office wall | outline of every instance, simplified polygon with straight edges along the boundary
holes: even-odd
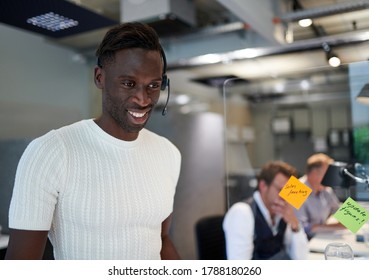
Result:
[[[89,86],[90,67],[82,61],[76,61],[75,52],[58,46],[42,37],[15,28],[0,24],[0,51],[1,55],[0,74],[0,223],[7,232],[7,222],[8,208],[13,186],[15,171],[19,159],[29,141],[38,136],[50,130],[90,116],[91,100]]]
[[[30,139],[3,140],[1,140],[0,138],[0,224],[2,227],[4,233],[8,233],[8,213],[15,177],[16,170],[18,162],[22,155],[24,150],[29,143]]]
[[[72,122],[76,120],[90,117],[90,91],[88,86],[90,77],[93,74],[85,61],[77,60],[80,58],[74,51],[61,47],[42,37],[4,24],[0,24],[0,51],[1,55],[0,72],[0,139],[14,139],[34,137],[41,135],[49,130]]]
[[[173,142],[179,149],[182,155],[182,167],[175,198],[171,234],[172,239],[179,253],[183,259],[197,259],[197,246],[195,232],[195,226],[197,221],[204,217],[215,215],[221,215],[225,213],[224,163],[223,120],[222,116],[218,114],[206,112],[200,113],[182,114],[170,109],[169,113],[164,118],[159,111],[153,114],[147,127],[157,133],[165,136]]]

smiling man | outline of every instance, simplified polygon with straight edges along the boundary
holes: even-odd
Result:
[[[180,172],[181,156],[179,150],[168,140],[144,128],[160,95],[160,91],[165,89],[167,84],[165,55],[154,30],[147,25],[140,23],[125,23],[108,30],[96,53],[98,61],[94,71],[95,84],[102,91],[102,115],[95,119],[88,119],[54,130],[32,141],[25,151],[18,166],[9,214],[10,239],[6,259],[41,259],[48,236],[53,246],[55,259],[175,259],[179,257],[169,237],[169,229],[175,191]]]

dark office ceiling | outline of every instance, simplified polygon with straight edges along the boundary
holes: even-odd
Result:
[[[206,0],[160,0],[167,3],[191,2],[195,18],[195,24],[189,24],[181,18],[170,12],[161,16],[141,19],[156,28],[169,52],[176,49],[190,41],[195,42],[191,47],[199,49],[199,55],[216,54],[224,57],[249,45],[256,54],[249,58],[226,59],[226,61],[193,63],[197,56],[182,58],[180,52],[169,53],[169,68],[177,71],[179,76],[190,81],[234,76],[247,81],[293,76],[307,72],[312,75],[322,70],[340,76],[346,64],[369,59],[369,1],[337,0],[272,0],[268,1]],[[34,0],[1,0],[0,5],[0,22],[36,32],[61,45],[74,49],[84,55],[91,55],[108,27],[121,21],[121,5],[123,1],[139,6],[144,11],[146,6],[154,2],[147,0]],[[53,32],[27,24],[27,19],[51,11],[77,21],[78,25],[59,32]],[[329,69],[321,43],[325,43],[340,56],[343,66],[336,69]],[[214,51],[225,40],[231,40],[230,33],[246,41],[243,45],[235,43],[232,50]],[[297,20],[309,16],[313,21],[313,25],[306,28],[299,27]],[[255,45],[252,42],[262,42]]]
[[[0,5],[0,22],[49,37],[56,38],[60,38],[74,35],[116,24],[119,22],[96,12],[67,1],[53,0],[2,0]]]
[[[192,34],[200,34],[204,43],[212,36],[223,34],[236,30],[241,31],[246,29],[255,31],[262,37],[273,37],[267,35],[275,32],[266,29],[276,29],[277,25],[283,34],[285,42],[279,43],[278,47],[268,50],[268,55],[307,49],[321,48],[322,37],[334,46],[356,43],[368,40],[369,24],[369,1],[331,0],[287,0],[271,1],[271,5],[250,5],[253,1],[219,0],[192,0],[195,17],[195,25],[187,24],[174,13],[168,13],[156,18],[143,18],[142,21],[146,21],[153,26],[164,40],[175,38],[179,42],[181,37],[188,37]],[[1,0],[0,21],[1,22],[57,39],[59,43],[80,50],[95,48],[101,37],[95,35],[104,33],[108,27],[121,21],[121,2],[131,2],[143,8],[147,5],[148,1],[142,0],[71,0],[67,1],[59,0]],[[78,22],[77,26],[55,32],[27,23],[29,19],[49,12],[53,12]],[[297,24],[298,19],[309,17],[314,20],[312,26],[304,29]],[[160,2],[177,3],[189,0],[163,0]],[[228,27],[233,23],[242,23],[233,30]],[[187,65],[183,63],[176,66]],[[259,47],[271,47],[267,45]],[[353,62],[358,58],[352,58]]]

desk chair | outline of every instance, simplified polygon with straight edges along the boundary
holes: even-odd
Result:
[[[203,260],[225,260],[226,258],[225,236],[223,231],[222,224],[224,216],[222,215],[211,216],[202,218],[196,223],[195,228],[197,247],[198,259]]]

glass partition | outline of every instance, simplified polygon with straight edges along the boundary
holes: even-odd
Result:
[[[314,153],[322,152],[327,154],[336,160],[350,163],[358,162],[368,166],[369,160],[367,148],[369,143],[369,106],[357,102],[356,97],[369,80],[369,63],[365,61],[342,65],[336,69],[329,66],[312,69],[302,69],[300,73],[249,81],[238,78],[232,78],[225,80],[221,88],[223,101],[224,123],[225,180],[226,200],[227,209],[236,202],[250,196],[257,186],[256,177],[258,171],[264,163],[270,160],[283,160],[296,167],[300,177],[305,173],[305,167],[307,158]],[[342,202],[349,196],[363,200],[369,200],[369,192],[365,192],[362,186],[353,186],[349,189],[334,188]]]
[[[249,119],[249,115],[244,110],[246,103],[245,101],[231,95],[232,89],[241,79],[235,78],[231,78],[224,81],[222,89],[223,105],[223,110],[224,114],[223,118],[224,126],[224,142],[225,164],[225,189],[226,209],[227,209],[236,202],[242,199],[249,197],[252,193],[256,186],[255,170],[251,162],[248,149],[248,145],[252,143],[255,139],[255,132]]]

